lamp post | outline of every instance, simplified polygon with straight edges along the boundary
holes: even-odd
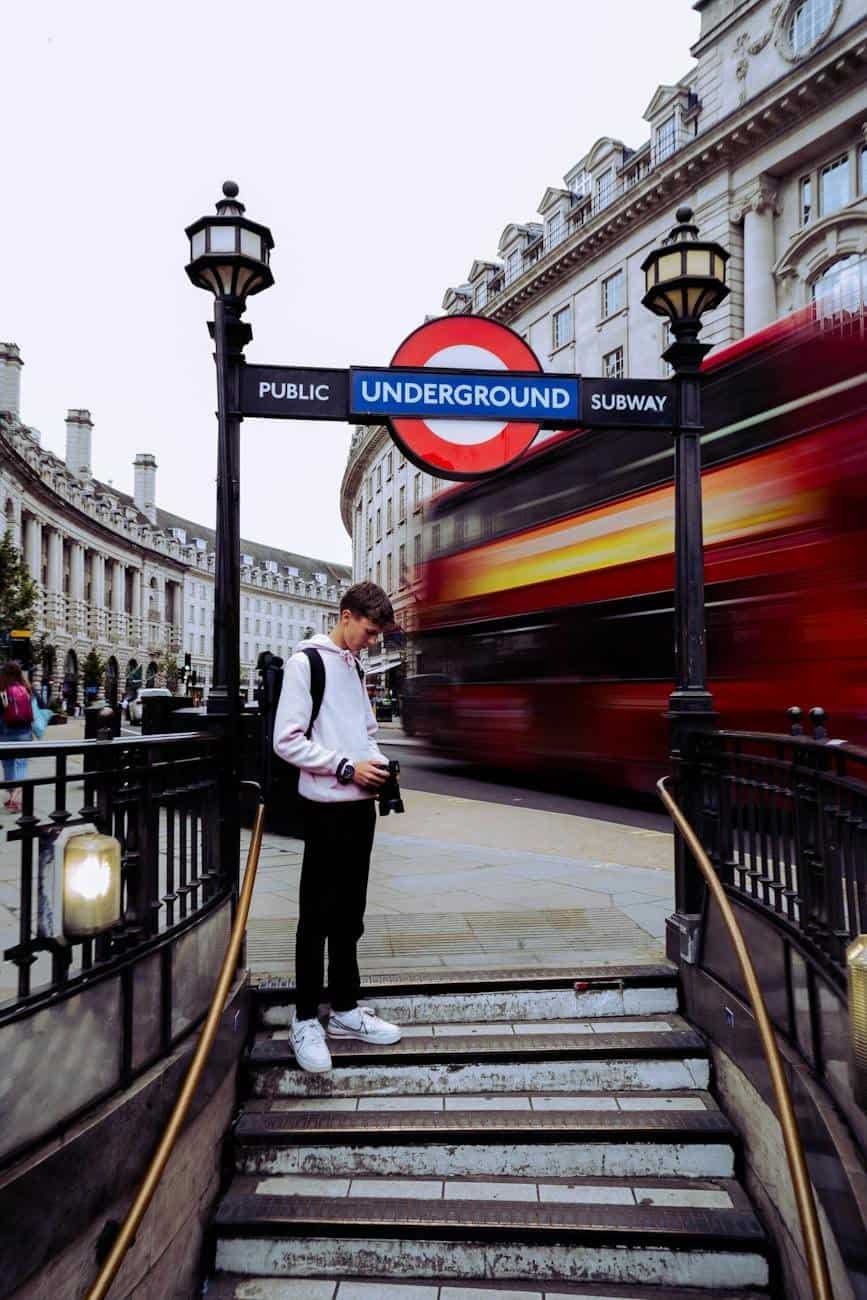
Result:
[[[269,262],[273,241],[269,228],[247,220],[236,182],[226,181],[214,215],[201,218],[185,229],[190,242],[190,261],[185,270],[193,284],[214,294],[214,320],[208,327],[214,341],[217,376],[218,451],[213,662],[212,688],[207,701],[207,713],[222,719],[227,744],[222,776],[220,851],[223,870],[233,872],[236,899],[240,865],[239,768],[241,699],[240,694],[240,517],[239,512],[240,388],[244,348],[252,337],[251,327],[241,320],[247,298],[274,284]]]
[[[215,343],[218,398],[218,446],[214,637],[212,688],[208,698],[208,712],[237,718],[240,712],[240,555],[239,492],[240,426],[240,381],[244,348],[252,337],[251,326],[241,321],[247,298],[274,284],[269,262],[273,239],[268,228],[245,219],[245,207],[238,199],[238,185],[229,180],[223,184],[223,197],[216,205],[217,216],[203,217],[185,229],[190,242],[190,261],[185,270],[193,284],[214,294],[214,321],[208,326]]]
[[[676,686],[670,697],[671,750],[688,816],[694,821],[698,810],[690,805],[695,786],[689,782],[690,736],[713,727],[715,716],[712,696],[707,686],[706,665],[701,475],[701,363],[711,345],[698,341],[702,315],[716,308],[730,292],[724,280],[728,254],[719,244],[700,240],[690,207],[680,207],[676,214],[677,224],[662,244],[648,255],[643,264],[646,292],[642,303],[653,312],[668,319],[674,340],[663,355],[673,369],[676,388],[675,445],[675,610]],[[700,914],[703,889],[701,875],[689,858],[684,842],[677,836],[675,863],[677,930],[689,934],[696,926],[688,920]]]

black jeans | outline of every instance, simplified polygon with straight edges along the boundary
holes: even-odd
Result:
[[[319,803],[303,799],[305,843],[300,885],[299,918],[296,940],[296,1012],[298,1019],[316,1018],[323,989],[325,944],[327,939],[329,958],[329,988],[332,1010],[347,1011],[356,1008],[360,987],[360,977],[357,960],[357,945],[363,933],[370,858],[376,822],[376,803],[372,798],[341,803]]]

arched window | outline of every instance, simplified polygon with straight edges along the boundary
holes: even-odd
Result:
[[[146,679],[145,684],[148,689],[153,689],[156,685],[156,679],[158,672],[158,665],[152,660],[148,665],[146,672]]]
[[[788,36],[792,51],[797,55],[809,50],[829,30],[834,14],[834,0],[804,0],[794,5],[788,20]]]
[[[834,314],[842,311],[859,312],[867,300],[867,258],[857,254],[851,254],[832,263],[815,279],[811,287],[813,300],[816,304],[819,314]]]

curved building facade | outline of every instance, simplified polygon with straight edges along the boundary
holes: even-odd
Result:
[[[4,523],[39,589],[32,632],[39,648],[33,680],[52,695],[61,695],[69,712],[83,699],[82,662],[93,647],[107,663],[107,682],[116,681],[120,689],[163,683],[166,660],[189,658],[206,691],[211,679],[215,548],[214,530],[161,509],[156,504],[156,459],[146,452],[136,456],[132,497],[92,476],[93,423],[89,410],[71,409],[66,416],[66,452],[64,460],[42,447],[39,434],[20,420],[21,358],[16,344],[0,342],[0,504]],[[259,652],[266,650],[285,656],[309,631],[328,631],[336,619],[340,597],[350,582],[350,568],[242,540],[241,635],[242,674],[251,684]]]
[[[867,294],[867,18],[864,0],[697,0],[701,26],[691,66],[676,83],[655,88],[645,112],[647,138],[634,146],[604,135],[564,173],[562,183],[546,188],[532,220],[505,225],[493,257],[473,260],[465,281],[444,293],[443,312],[484,314],[521,333],[547,371],[607,377],[665,377],[666,324],[643,308],[643,258],[671,231],[679,205],[690,204],[703,237],[717,240],[732,253],[727,270],[732,293],[705,321],[702,338],[711,344],[727,344],[814,300],[830,312],[859,310]],[[424,536],[420,511],[436,482],[405,465],[384,428],[358,429],[352,443],[341,491],[342,519],[352,538],[354,577],[380,576],[408,630],[412,628],[413,573],[437,538]]]

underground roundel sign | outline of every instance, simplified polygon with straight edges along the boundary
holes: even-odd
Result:
[[[533,351],[516,332],[484,317],[448,316],[424,324],[407,337],[394,354],[390,368],[375,370],[352,369],[350,405],[355,416],[368,422],[377,415],[389,424],[394,439],[413,463],[436,476],[460,480],[481,476],[502,468],[525,453],[542,425],[569,423],[577,419],[577,386],[544,373]]]

